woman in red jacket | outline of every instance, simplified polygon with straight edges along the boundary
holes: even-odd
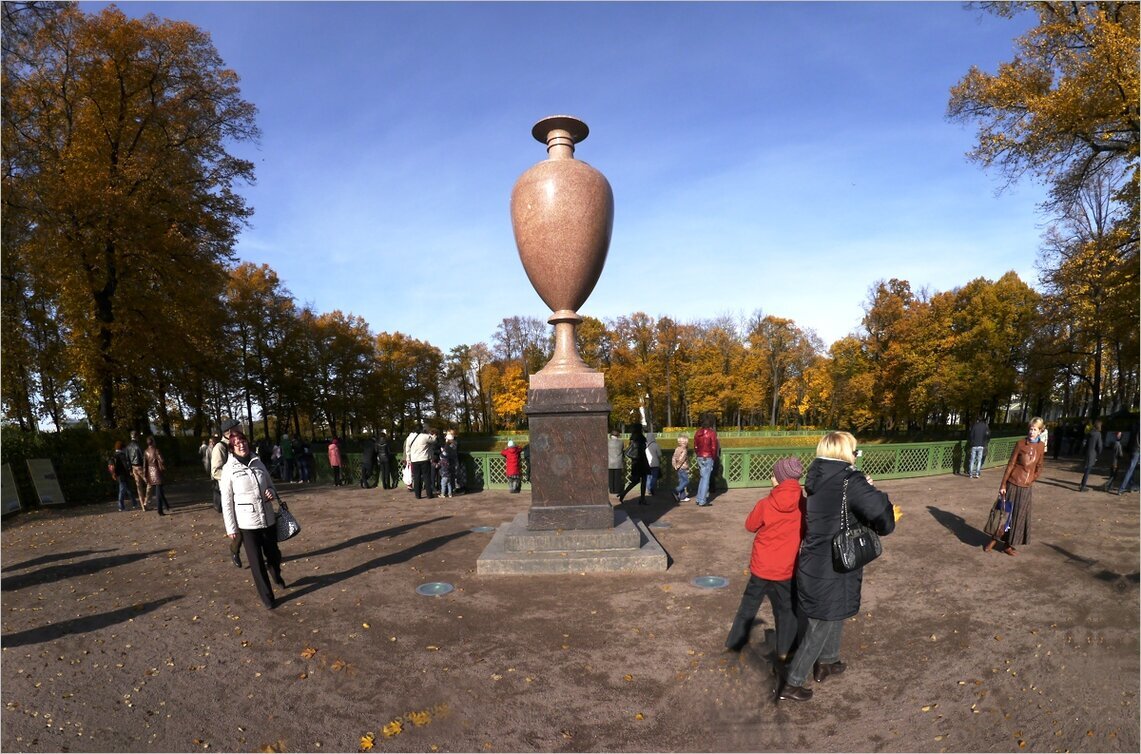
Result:
[[[786,661],[797,632],[791,588],[797,555],[802,536],[803,494],[798,479],[804,473],[801,461],[795,457],[786,457],[775,463],[772,493],[758,501],[745,521],[747,531],[755,532],[750,563],[750,577],[742,596],[739,608],[725,643],[726,649],[739,652],[748,641],[749,634],[765,595],[769,596],[776,624],[776,660],[782,664]]]

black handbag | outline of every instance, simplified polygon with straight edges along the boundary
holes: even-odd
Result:
[[[301,528],[296,519],[289,510],[284,502],[278,498],[280,507],[277,512],[276,529],[277,541],[280,542],[286,541],[299,533]]]
[[[841,518],[841,530],[833,537],[832,546],[834,569],[838,572],[845,573],[858,570],[882,554],[882,546],[878,534],[867,526],[858,523],[850,525],[847,498],[848,478],[843,483]]]

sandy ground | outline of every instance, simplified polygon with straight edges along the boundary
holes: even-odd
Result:
[[[1051,461],[1037,486],[1031,543],[1015,557],[983,552],[981,528],[996,491],[999,471],[985,471],[982,481],[952,476],[881,483],[905,514],[881,558],[865,570],[862,612],[846,623],[842,654],[849,671],[818,685],[810,703],[775,702],[764,641],[773,624],[766,602],[750,645],[738,656],[720,651],[747,576],[750,537],[742,523],[759,491],[732,490],[706,509],[664,501],[628,511],[645,519],[672,559],[668,571],[650,575],[476,576],[474,564],[492,535],[472,528],[502,525],[529,505],[529,496],[496,491],[418,502],[405,490],[286,486],[283,494],[304,527],[300,536],[283,545],[287,586],[273,612],[259,604],[248,572],[230,564],[219,516],[209,507],[204,485],[173,488],[174,515],[117,511],[114,502],[6,518],[1,539],[3,751],[357,751],[365,734],[375,735],[374,751],[1139,751],[1139,496],[1078,493],[1076,464]],[[704,574],[728,577],[728,588],[703,590],[690,582]],[[456,588],[444,596],[419,596],[416,586],[446,581]]]

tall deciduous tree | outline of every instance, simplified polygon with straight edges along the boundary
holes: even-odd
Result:
[[[19,223],[20,233],[4,232],[4,260],[34,260],[34,264],[16,264],[29,271],[28,294],[53,302],[70,370],[77,376],[81,402],[96,422],[109,427],[158,413],[166,378],[151,371],[157,355],[174,370],[191,358],[182,350],[195,344],[179,337],[194,325],[203,302],[219,302],[235,234],[250,212],[234,185],[253,179],[253,164],[228,153],[233,145],[256,138],[255,108],[239,96],[238,77],[224,66],[208,35],[188,23],[159,20],[154,16],[132,21],[112,5],[92,17],[67,4],[54,13],[23,17],[18,25],[4,8],[3,184],[4,221]]]
[[[948,113],[952,118],[979,122],[978,140],[970,156],[987,167],[998,166],[1015,179],[1027,172],[1046,180],[1063,206],[1072,203],[1073,194],[1093,176],[1110,172],[1129,183],[1117,194],[1119,200],[1133,207],[1130,220],[1136,234],[1138,191],[1139,105],[1138,4],[1133,2],[1037,2],[983,3],[984,8],[1006,18],[1029,10],[1038,16],[1038,24],[1017,40],[1017,55],[992,75],[973,67],[952,90]]]

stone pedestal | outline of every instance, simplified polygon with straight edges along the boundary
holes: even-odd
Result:
[[[499,528],[477,561],[477,575],[530,575],[549,574],[658,572],[667,570],[668,556],[643,523],[629,518],[625,512],[611,509],[611,526],[604,529],[552,531],[535,531],[527,528],[527,513],[522,512]]]
[[[528,530],[545,530],[609,529],[613,527],[613,509],[607,491],[607,419],[610,409],[603,385],[584,385],[586,375],[576,375],[578,386],[533,387],[537,380],[542,386],[541,372],[533,377],[525,410],[528,416],[532,503],[528,516]],[[594,373],[601,384],[602,373]]]

